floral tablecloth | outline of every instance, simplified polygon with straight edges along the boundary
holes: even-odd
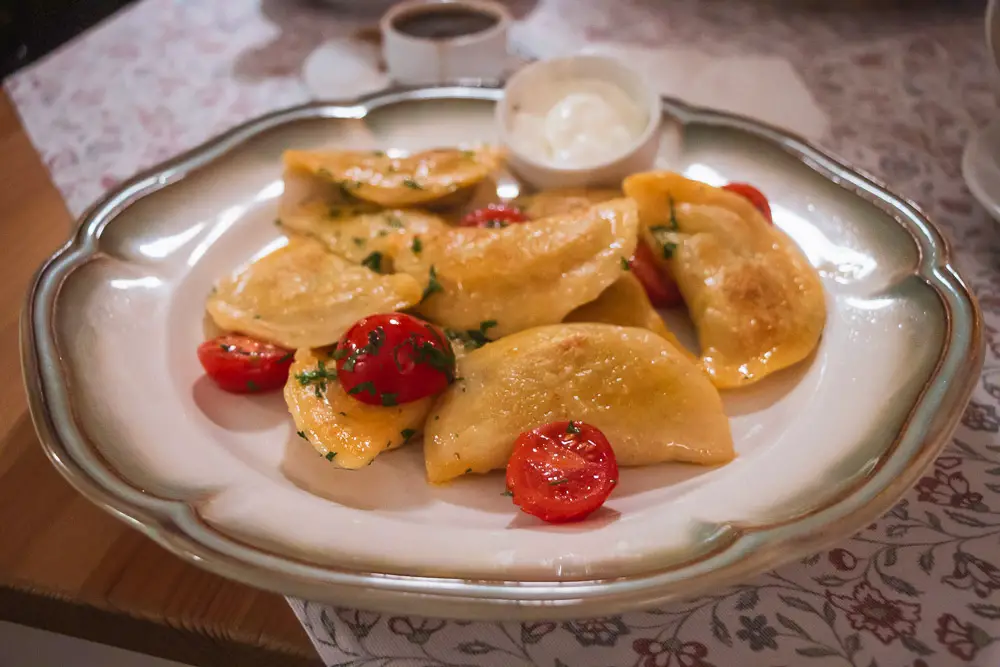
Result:
[[[959,174],[962,148],[972,129],[985,124],[998,107],[982,34],[982,2],[903,3],[902,8],[824,10],[815,4],[712,0],[538,0],[509,2],[520,21],[513,34],[519,50],[540,56],[571,51],[594,42],[617,43],[633,49],[681,49],[708,58],[767,57],[789,63],[825,120],[810,124],[822,144],[876,175],[922,205],[953,240],[961,268],[980,299],[988,323],[989,349],[981,382],[950,446],[910,493],[889,514],[837,547],[726,590],[666,608],[595,620],[485,624],[410,618],[290,601],[327,664],[362,667],[499,666],[592,667],[825,666],[939,667],[962,664],[988,667],[1000,664],[1000,323],[1000,242],[996,226],[972,200]],[[76,213],[124,176],[172,155],[248,117],[308,99],[314,93],[301,73],[308,55],[329,39],[361,43],[384,2],[299,3],[292,0],[231,0],[222,4],[177,0],[145,0],[5,83],[68,206]],[[739,94],[752,103],[752,89]]]

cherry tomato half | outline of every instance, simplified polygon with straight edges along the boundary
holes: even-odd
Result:
[[[771,211],[767,197],[753,186],[745,183],[730,183],[722,187],[722,189],[738,194],[750,201],[754,207],[760,211],[767,221],[773,224],[773,220]]]
[[[656,261],[651,250],[644,240],[640,239],[633,257],[630,263],[630,269],[643,286],[653,306],[658,307],[673,307],[681,304],[683,300],[676,284],[671,277],[662,271]]]
[[[455,376],[455,355],[446,337],[440,329],[418,318],[402,313],[389,313],[366,317],[353,324],[338,344],[333,356],[337,361],[337,374],[340,384],[349,395],[365,404],[389,406],[411,402],[443,391]]]
[[[294,355],[293,351],[246,336],[235,334],[226,334],[200,344],[197,351],[198,357],[207,375],[223,390],[234,393],[250,393],[274,390],[282,387],[286,383]]]
[[[599,508],[611,493],[618,481],[618,468],[614,453],[607,439],[599,429],[580,421],[559,421],[550,423],[520,435],[515,443],[513,453],[507,465],[506,484],[515,504],[523,511],[552,524],[581,520]]]
[[[466,227],[497,228],[503,228],[515,223],[525,222],[529,219],[520,209],[514,206],[505,204],[491,204],[486,207],[471,212],[461,220],[460,225]]]

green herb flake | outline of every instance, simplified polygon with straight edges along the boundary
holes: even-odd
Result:
[[[511,497],[514,495],[512,491],[508,489],[505,489],[501,494],[502,496]]]
[[[316,175],[328,179],[332,179],[332,173],[326,168],[321,167],[315,170]]]
[[[576,425],[574,421],[570,420],[568,424],[566,432],[569,434],[577,434],[581,433],[580,428]]]
[[[503,220],[497,219],[488,219],[485,224],[485,228],[489,228],[493,229],[500,228],[505,228],[509,226],[509,223]]]
[[[678,244],[670,242],[663,245],[663,256],[666,260],[672,258]]]
[[[382,150],[375,150],[371,151],[371,153],[374,157],[384,157],[386,156],[386,152]]]
[[[366,243],[366,239],[358,237],[353,237],[352,241],[358,248],[363,247]]]
[[[471,467],[466,469],[465,474],[469,474],[473,472],[473,470]]]
[[[673,197],[669,197],[668,201],[669,203],[669,211],[670,229],[673,231],[677,231],[679,228],[678,223],[676,218],[675,203]]]
[[[249,379],[246,383],[247,389],[251,392],[255,392],[259,391],[259,387],[254,381],[250,380]]]
[[[337,381],[336,371],[328,370],[323,360],[319,360],[318,365],[316,369],[299,373],[294,376],[301,386],[313,386],[317,397],[320,397],[322,393],[326,390],[328,381]]]
[[[258,314],[255,314],[253,317],[254,320],[260,320],[262,316]]]
[[[412,252],[416,255],[419,255],[422,251],[422,242],[419,236],[415,236],[413,240],[411,247]]]
[[[402,181],[402,184],[406,187],[415,190],[422,190],[425,188],[417,182],[411,178],[407,178]]]
[[[481,322],[478,330],[468,330],[462,331],[458,330],[446,329],[446,335],[450,338],[458,341],[462,343],[464,347],[471,349],[477,349],[493,341],[486,336],[488,330],[497,326],[498,324],[496,320],[486,320]]]
[[[472,150],[462,150],[461,153],[463,157],[471,159],[475,159],[476,155],[477,155],[476,151]]]
[[[397,229],[401,229],[405,227],[403,223],[397,216],[389,214],[386,218],[387,224],[391,227]]]
[[[382,273],[382,262],[383,256],[381,252],[373,251],[362,260],[361,264],[366,267],[377,273]]]
[[[294,351],[289,351],[279,359],[277,363],[283,363],[293,359],[294,355]]]
[[[629,261],[629,260],[624,257],[621,257],[621,264],[623,271],[630,271],[631,269],[631,265]]]
[[[274,225],[280,227],[283,225],[282,221],[280,218],[276,218],[274,221]]]
[[[308,443],[308,439],[307,437],[303,431],[300,430],[295,432],[301,438],[307,441]]]
[[[417,432],[415,429],[406,428],[408,429],[403,429],[400,433],[404,440],[404,443],[408,442]]]
[[[428,283],[421,297],[421,302],[422,302],[435,293],[444,291],[443,287],[437,278],[436,270],[434,265],[431,265],[429,269],[429,274]]]
[[[328,452],[325,456],[326,460],[332,462],[337,455],[337,454],[338,453],[330,451],[332,452]]]
[[[395,393],[384,393],[381,397],[381,402],[382,406],[389,407],[398,405],[397,396],[399,395]]]
[[[551,486],[556,486],[568,483],[570,481],[569,480],[565,478],[561,478],[561,479],[554,480],[549,482],[550,487]]]
[[[373,382],[369,381],[361,382],[348,391],[348,394],[352,395],[356,395],[367,391],[371,396],[376,396],[377,392]]]
[[[342,416],[347,417],[347,413],[342,411],[341,410],[338,414]]]

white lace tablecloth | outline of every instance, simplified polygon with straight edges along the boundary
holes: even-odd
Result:
[[[500,666],[589,667],[827,666],[938,667],[963,664],[990,667],[1000,664],[1000,311],[1000,241],[997,227],[972,200],[960,176],[960,153],[971,131],[998,111],[983,38],[981,2],[900,3],[901,9],[825,11],[797,2],[772,4],[758,0],[522,0],[509,3],[521,20],[514,33],[518,49],[542,57],[601,42],[631,51],[667,89],[795,127],[920,203],[951,237],[962,267],[986,313],[990,346],[983,378],[952,442],[930,471],[893,511],[834,549],[707,596],[662,609],[592,621],[487,624],[402,617],[290,601],[327,664],[362,667]],[[114,183],[250,117],[308,99],[316,89],[301,73],[311,52],[333,39],[345,49],[344,86],[381,80],[371,46],[355,31],[372,23],[384,2],[301,3],[290,0],[199,2],[192,0],[145,0],[7,81],[5,85],[70,208],[77,213]],[[711,73],[700,85],[684,72]],[[345,10],[361,5],[368,15]]]

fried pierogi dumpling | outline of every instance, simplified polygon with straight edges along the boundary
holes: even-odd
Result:
[[[628,177],[624,184],[626,194],[638,202],[645,237],[677,283],[698,332],[703,365],[717,387],[730,388],[746,385],[805,359],[817,346],[826,321],[825,299],[820,277],[794,242],[786,234],[766,220],[749,201],[740,196],[669,172],[651,172]]]
[[[296,353],[284,391],[284,396],[297,430],[317,451],[333,464],[343,468],[356,469],[368,464],[379,454],[412,442],[420,431],[434,400],[433,396],[397,406],[373,406],[355,400],[346,393],[336,379],[335,364],[330,355],[331,348],[317,349],[300,349]]]
[[[601,429],[611,443],[619,465],[634,466],[673,461],[712,465],[728,462],[735,456],[729,426],[718,393],[698,366],[661,337],[647,330],[602,324],[560,324],[527,330],[501,339],[469,353],[459,362],[459,379],[439,399],[427,421],[424,449],[428,480],[442,483],[470,471],[480,473],[505,467],[519,434],[555,420],[581,420]]]
[[[291,150],[285,152],[284,160],[286,167],[307,172],[335,184],[348,197],[389,207],[404,207],[432,203],[456,192],[475,185],[485,178],[498,167],[502,158],[502,150],[488,146],[473,150],[452,148],[429,150],[402,157],[391,157],[381,151],[313,151]]]
[[[598,298],[575,309],[565,318],[564,322],[584,322],[612,324],[621,326],[645,328],[659,335],[677,347],[685,356],[695,359],[668,328],[649,300],[641,283],[632,273],[627,272],[606,289]]]
[[[627,199],[619,199],[592,207],[582,212],[498,228],[456,228],[424,240],[420,253],[402,251],[396,259],[396,270],[407,273],[422,281],[427,296],[416,309],[425,317],[446,327],[459,330],[475,330],[484,322],[496,322],[490,337],[501,336],[535,326],[559,322],[575,307],[595,299],[623,273],[622,261],[632,256],[637,238],[638,219],[635,203]]]
[[[516,199],[513,203],[530,219],[538,219],[558,215],[563,215],[589,209],[593,205],[622,197],[621,191],[608,189],[556,189],[525,195]]]
[[[437,215],[416,209],[387,209],[369,212],[357,212],[353,209],[340,207],[328,207],[322,204],[311,204],[303,207],[282,217],[283,227],[287,230],[307,235],[322,241],[333,253],[359,264],[363,262],[382,273],[391,273],[393,265],[393,258],[403,249],[419,249],[426,237],[449,230],[449,225]]]
[[[206,304],[206,309],[216,324],[224,330],[239,332],[289,348],[316,347],[334,343],[357,320],[368,315],[402,309],[418,303],[422,289],[415,279],[406,275],[381,275],[363,266],[356,265],[330,252],[319,242],[309,238],[292,238],[288,244],[262,257],[234,275],[219,282]]]

